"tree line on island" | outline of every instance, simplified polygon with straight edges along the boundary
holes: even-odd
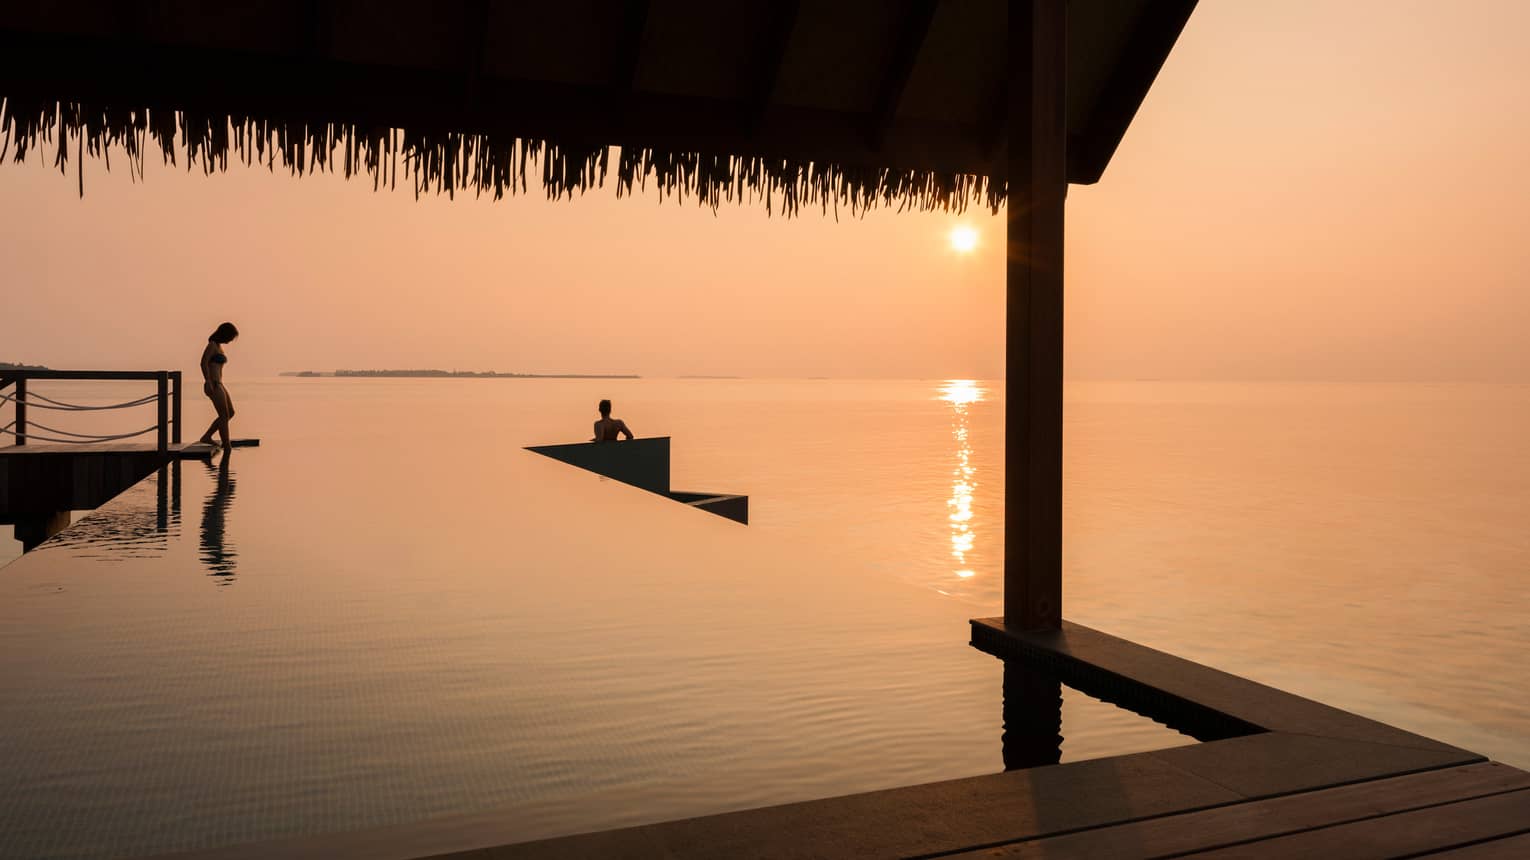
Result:
[[[550,374],[526,373],[505,373],[493,371],[450,371],[435,369],[409,369],[349,370],[342,369],[329,372],[311,371],[282,372],[281,376],[309,378],[318,377],[375,378],[546,378],[569,379],[632,379],[641,378],[636,374],[576,374],[572,373]]]

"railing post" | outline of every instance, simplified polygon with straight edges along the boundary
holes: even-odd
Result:
[[[27,444],[27,407],[26,403],[27,387],[27,378],[23,375],[16,379],[16,415],[15,444],[19,446]]]
[[[157,387],[157,431],[158,453],[163,457],[168,454],[169,384],[169,376],[167,372],[161,371],[156,373]]]
[[[172,415],[173,433],[171,441],[176,444],[180,444],[182,440],[182,371],[172,371],[171,375],[172,391]]]

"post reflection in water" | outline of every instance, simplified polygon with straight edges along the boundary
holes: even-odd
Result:
[[[975,541],[973,514],[973,498],[977,483],[970,438],[969,411],[971,404],[983,401],[987,391],[971,380],[950,380],[940,388],[940,400],[950,403],[953,410],[953,436],[957,447],[953,470],[951,495],[947,502],[952,557],[954,561],[952,574],[958,580],[970,580],[976,575],[968,557],[973,550]]]
[[[219,585],[231,584],[235,578],[237,554],[226,538],[226,518],[233,499],[236,485],[230,470],[231,455],[225,451],[216,468],[216,482],[203,507],[200,540],[200,559],[211,576],[220,578]],[[207,465],[210,473],[215,469],[209,461]]]
[[[1010,659],[1003,662],[1003,687],[1001,753],[1005,771],[1059,763],[1061,756],[1063,738],[1061,734],[1062,715],[1061,711],[1062,695],[1060,682],[1022,664],[1016,660]]]
[[[168,535],[172,521],[178,526],[180,521],[181,507],[180,503],[181,491],[181,460],[176,460],[159,468],[156,475],[156,531]]]
[[[181,463],[176,461],[162,466],[148,479],[116,496],[108,507],[90,512],[69,526],[66,512],[53,546],[67,550],[77,558],[89,558],[110,563],[130,558],[158,558],[164,555],[172,541],[181,535]]]

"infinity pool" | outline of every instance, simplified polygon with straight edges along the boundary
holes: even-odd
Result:
[[[527,839],[1000,771],[1001,664],[966,645],[968,618],[996,613],[998,443],[994,393],[973,384],[952,400],[939,383],[868,384],[815,399],[813,386],[624,382],[617,409],[641,433],[674,435],[675,487],[749,492],[752,525],[740,525],[521,450],[523,444],[578,440],[607,384],[586,381],[284,380],[243,386],[239,423],[265,442],[214,465],[190,461],[162,471],[0,572],[0,857],[120,857],[400,824],[489,809],[518,837]],[[1069,693],[1064,710],[1065,760],[1188,743],[1188,739],[1112,707]],[[882,428],[859,438],[836,423]],[[430,433],[410,416],[433,414]]]

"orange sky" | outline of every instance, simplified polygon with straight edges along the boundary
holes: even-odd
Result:
[[[89,162],[85,195],[41,160],[0,166],[1,359],[79,368],[193,368],[207,332],[226,317],[246,332],[231,350],[230,378],[288,370],[387,367],[784,376],[1002,376],[1002,220],[983,213],[960,219],[982,231],[977,252],[957,256],[945,240],[954,216],[876,213],[860,220],[766,218],[763,209],[728,207],[714,213],[646,198],[616,200],[611,187],[571,203],[548,203],[536,195],[499,202],[423,200],[332,177],[298,180],[240,167],[212,178],[153,168],[144,184]],[[1203,0],[1101,184],[1071,189],[1068,232],[1068,375],[1081,378],[1530,379],[1530,244],[1523,238],[1530,201],[1530,57],[1519,42],[1530,29],[1530,3],[1495,2]]]

